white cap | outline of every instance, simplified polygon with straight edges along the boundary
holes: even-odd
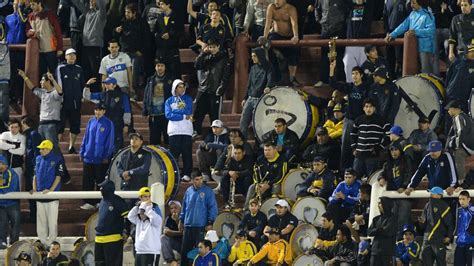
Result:
[[[182,206],[180,202],[175,200],[171,200],[168,202],[168,206],[171,206],[172,204],[176,204],[177,206],[181,208],[181,206]]]
[[[220,120],[214,120],[211,125],[211,127],[215,127],[222,128],[223,126],[223,122]]]
[[[65,55],[68,55],[72,53],[76,54],[76,50],[72,48],[70,48],[66,50]]]
[[[214,230],[210,230],[206,232],[205,240],[208,240],[212,242],[218,242],[219,238],[218,239],[217,232]]]
[[[287,207],[289,209],[290,209],[290,205],[289,204],[286,200],[282,199],[279,199],[275,204],[275,206]]]

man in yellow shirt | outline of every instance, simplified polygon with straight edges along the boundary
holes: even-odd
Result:
[[[336,104],[333,110],[333,116],[328,118],[324,124],[323,127],[327,129],[330,138],[337,141],[341,141],[343,127],[344,121],[344,112],[343,108],[341,104]]]
[[[235,238],[236,240],[234,244],[231,249],[231,252],[228,258],[228,262],[233,263],[233,266],[244,265],[257,253],[257,249],[254,243],[248,240],[247,239],[247,232],[244,230],[239,230]]]
[[[280,238],[280,231],[276,228],[272,228],[267,232],[269,236],[269,242],[265,244],[257,254],[249,261],[247,265],[251,266],[265,260],[266,265],[279,266],[291,265],[292,261],[292,255],[289,243],[286,241]]]

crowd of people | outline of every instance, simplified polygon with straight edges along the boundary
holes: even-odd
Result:
[[[171,265],[266,265],[291,265],[295,258],[289,240],[301,221],[291,212],[293,200],[283,197],[282,183],[291,168],[304,167],[309,176],[296,188],[297,199],[308,197],[319,198],[327,207],[319,222],[318,238],[306,253],[317,256],[327,265],[435,265],[446,265],[446,248],[455,243],[455,265],[471,265],[474,242],[473,210],[467,190],[474,184],[474,171],[466,168],[466,159],[474,154],[474,124],[469,102],[474,84],[474,17],[471,0],[445,1],[416,0],[379,2],[371,1],[248,0],[244,1],[208,0],[60,0],[58,6],[48,6],[44,0],[15,0],[0,2],[0,91],[2,118],[0,140],[0,194],[18,191],[43,194],[59,190],[71,180],[63,153],[78,154],[83,166],[82,191],[102,190],[103,200],[85,200],[80,209],[89,210],[98,209],[99,217],[95,241],[95,262],[104,265],[122,265],[122,243],[130,236],[133,240],[136,265],[157,265],[160,259]],[[432,124],[429,116],[419,115],[418,128],[409,133],[395,122],[403,98],[394,80],[401,75],[403,53],[399,47],[389,45],[383,50],[374,45],[346,47],[322,47],[317,88],[329,86],[334,89],[330,100],[302,93],[301,98],[316,107],[321,115],[314,140],[306,148],[283,116],[274,120],[274,129],[253,142],[250,126],[259,99],[278,86],[289,86],[296,90],[303,84],[296,79],[301,50],[295,45],[308,34],[318,33],[322,39],[342,38],[359,39],[372,37],[371,22],[383,20],[387,43],[404,34],[416,36],[421,73],[441,76],[440,64],[449,66],[445,77],[444,126]],[[176,160],[182,160],[181,180],[190,183],[182,199],[169,199],[166,218],[152,201],[148,181],[152,157],[145,144],[167,146]],[[234,60],[234,40],[241,34],[259,45],[250,51],[251,65],[239,128],[227,128],[221,118],[223,98],[229,88]],[[57,241],[59,200],[29,200],[29,219],[36,224],[38,239],[49,248],[42,265],[53,265],[66,260]],[[0,200],[0,229],[0,250],[19,240],[21,228],[19,200]],[[413,215],[412,208],[418,202],[408,197],[397,199],[381,198],[378,206],[370,206],[371,184],[375,183],[389,191],[409,195],[417,188],[428,188],[431,195],[419,217]],[[24,44],[29,37],[39,39],[40,84],[35,84],[25,72],[25,53],[6,49],[8,44]],[[39,117],[9,118],[9,105],[23,101],[23,85],[40,101]],[[234,239],[225,239],[213,225],[222,209],[233,212],[244,211]],[[196,54],[194,68],[198,81],[195,97],[189,90],[193,87],[183,81],[179,49],[190,47]],[[81,130],[81,108],[84,101],[95,102],[94,114],[89,120],[80,146],[76,143]],[[148,122],[150,135],[148,141],[135,129],[133,111],[137,104]],[[114,156],[125,147],[126,138],[130,140],[130,147],[116,159],[117,179],[105,177]],[[275,197],[281,198],[275,203],[276,213],[268,216],[260,210],[262,202]],[[139,193],[139,199],[122,199],[114,194],[115,187]],[[271,40],[289,40],[289,47],[274,48],[269,45]],[[32,262],[30,254],[22,253],[17,258],[21,266]],[[60,142],[69,127],[69,142],[66,150],[61,150]],[[198,141],[197,165],[193,165],[193,143]],[[369,222],[369,210],[376,207],[381,213]],[[70,37],[71,48],[63,50],[63,37]],[[442,197],[459,193],[458,202]],[[245,203],[236,202],[236,194],[244,195]],[[417,235],[422,236],[422,244],[414,240]],[[207,185],[212,181],[218,184],[214,189]],[[202,123],[207,114],[211,124]]]

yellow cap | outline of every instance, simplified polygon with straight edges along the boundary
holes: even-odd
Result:
[[[53,145],[52,141],[48,140],[45,140],[41,142],[39,146],[37,146],[37,148],[42,149],[47,149],[51,150],[53,149]]]
[[[139,191],[138,193],[139,197],[144,196],[149,196],[151,195],[151,191],[150,191],[149,187],[142,187]]]

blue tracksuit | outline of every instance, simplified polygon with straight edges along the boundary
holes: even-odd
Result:
[[[418,167],[417,171],[414,173],[408,186],[410,188],[416,188],[424,175],[428,175],[427,176],[429,183],[428,188],[432,188],[438,186],[444,189],[455,186],[457,182],[457,175],[453,157],[448,153],[444,153],[436,160],[432,158],[428,153],[423,159]]]
[[[356,180],[352,185],[348,186],[345,181],[339,183],[329,199],[330,204],[339,204],[343,207],[349,207],[354,206],[354,204],[358,201],[360,197],[359,193],[359,189],[362,183],[358,180]],[[345,195],[345,199],[336,199],[336,194],[337,192],[341,192]]]
[[[203,227],[214,222],[217,216],[218,209],[217,208],[217,204],[214,193],[210,187],[204,185],[197,189],[193,186],[190,186],[186,191],[184,196],[182,210],[181,209],[180,219],[184,224],[185,227]]]
[[[407,245],[405,245],[403,241],[400,241],[396,243],[396,259],[402,260],[401,261],[404,266],[409,266],[412,259],[418,258],[418,257],[420,253],[420,246],[417,242],[413,241]]]
[[[225,260],[226,260],[230,253],[231,249],[229,242],[226,238],[222,237],[217,243],[216,245],[211,251],[219,256],[220,259]],[[197,256],[199,252],[198,248],[195,248],[187,253],[187,258],[192,260],[193,259]]]
[[[80,156],[84,161],[85,163],[94,164],[100,164],[103,160],[107,159],[108,160],[112,157],[114,149],[114,142],[115,138],[114,131],[114,126],[111,120],[104,116],[100,118],[92,117],[89,121],[87,125],[85,135],[80,150]]]
[[[211,251],[209,253],[203,256],[198,255],[194,258],[193,265],[194,266],[219,266],[221,265],[219,256]]]
[[[56,176],[63,176],[63,172],[65,168],[63,159],[61,155],[58,155],[51,151],[49,154],[43,157],[41,155],[36,158],[35,174],[36,178],[36,189],[38,192],[42,191],[46,189],[50,189],[55,180]],[[55,191],[59,191],[61,188],[61,182],[55,187]]]
[[[458,208],[457,227],[457,236],[456,245],[462,247],[467,246],[474,245],[474,222],[473,218],[474,214],[474,206],[470,205],[469,204],[468,208]]]
[[[18,192],[20,191],[19,184],[19,178],[15,171],[12,170],[8,168],[5,172],[1,173],[3,179],[3,183],[0,183],[0,194],[5,194],[11,192]],[[1,199],[0,202],[0,207],[6,207],[19,204],[19,200],[5,199]],[[6,229],[1,229],[4,230]]]
[[[403,34],[409,30],[414,30],[416,35],[417,39],[418,52],[423,52],[434,53],[434,39],[436,31],[435,23],[435,19],[432,13],[428,9],[422,8],[418,10],[413,10],[410,14],[390,35],[393,39]]]

